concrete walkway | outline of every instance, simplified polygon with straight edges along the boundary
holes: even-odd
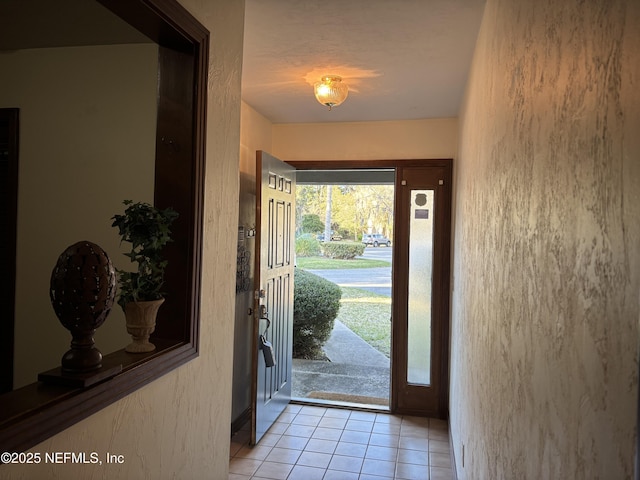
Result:
[[[323,349],[330,361],[293,359],[293,368],[292,397],[297,398],[307,398],[312,399],[315,393],[320,398],[329,394],[344,397],[346,401],[355,396],[380,399],[379,404],[388,401],[390,388],[390,362],[388,358],[363,340],[341,322],[336,321],[332,334]]]
[[[390,363],[387,357],[369,344],[340,321],[336,320],[331,336],[324,347],[324,352],[332,363],[374,367],[389,368]]]
[[[313,273],[334,283],[342,287],[351,287],[358,288],[382,295],[391,296],[391,267],[377,267],[373,268],[351,269],[306,269],[306,271]]]

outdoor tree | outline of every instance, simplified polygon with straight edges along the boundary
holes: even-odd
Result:
[[[296,229],[298,234],[303,233],[303,216],[307,214],[316,214],[320,218],[324,218],[324,211],[326,198],[325,187],[321,185],[298,185],[296,191]],[[323,226],[317,231],[322,231],[324,228],[324,223]]]
[[[390,237],[392,232],[394,198],[392,185],[365,185],[357,190],[358,201],[363,207],[361,211],[363,212],[363,229],[372,233],[382,233]]]
[[[302,216],[301,229],[303,233],[315,233],[320,232],[324,230],[324,223],[317,214],[303,214]]]
[[[325,214],[324,231],[324,235],[325,241],[329,241],[331,238],[331,224],[332,202],[332,189],[333,191],[332,185],[327,185],[326,192],[326,203]]]
[[[339,229],[345,238],[348,237],[354,239],[360,227],[356,220],[357,215],[354,194],[355,186],[336,186],[333,191],[332,208],[332,220],[334,231]]]
[[[309,232],[303,224],[305,215],[317,215],[319,219],[324,219],[323,226],[315,231],[325,231],[328,227],[326,234],[331,235],[331,230],[338,230],[357,241],[361,238],[362,233],[381,233],[391,238],[393,230],[394,185],[298,185],[297,190],[296,224],[298,233]]]

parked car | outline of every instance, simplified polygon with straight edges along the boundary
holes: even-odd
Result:
[[[364,234],[362,238],[362,242],[366,245],[371,245],[375,247],[382,245],[389,247],[391,246],[391,241],[382,234]]]
[[[337,233],[333,232],[332,231],[331,237],[331,241],[340,241],[344,238],[342,236]],[[316,237],[317,240],[322,242],[323,240],[324,242],[324,234],[318,234]]]

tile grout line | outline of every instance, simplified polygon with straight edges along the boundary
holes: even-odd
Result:
[[[400,448],[399,442],[402,437],[402,426],[405,416],[393,416],[401,421],[397,425],[399,426],[398,435],[392,434],[379,434],[381,435],[398,437],[398,443],[395,447],[391,447],[380,445],[373,445],[370,443],[376,423],[390,425],[394,424],[394,422],[378,422],[379,416],[384,414],[375,413],[371,420],[365,419],[351,419],[352,414],[357,412],[350,411],[346,417],[325,416],[331,410],[323,407],[310,407],[313,408],[323,408],[322,415],[314,415],[310,412],[306,413],[302,410],[306,407],[302,407],[295,412],[288,412],[292,416],[288,422],[275,422],[287,425],[283,433],[279,434],[278,442],[285,436],[305,439],[304,447],[300,450],[296,449],[287,449],[300,452],[294,463],[272,461],[268,462],[291,466],[287,478],[296,466],[316,468],[324,470],[324,475],[329,471],[339,472],[344,470],[330,470],[329,467],[334,457],[357,458],[363,460],[358,472],[350,472],[359,476],[364,475],[373,475],[363,471],[366,459],[377,461],[389,462],[394,464],[394,472],[391,478],[396,478],[398,464],[406,464],[398,461],[401,450],[414,451],[421,451],[423,450],[405,449]],[[345,431],[349,431],[365,433],[369,436],[366,444],[358,444],[354,443],[354,445],[364,445],[365,452],[363,457],[353,457],[346,455],[340,455],[335,453]],[[339,430],[341,433],[337,440],[328,440],[336,443],[331,453],[325,452],[317,452],[310,450],[306,450],[307,446],[319,428],[325,428],[335,430]],[[329,454],[331,458],[326,467],[318,467],[310,465],[299,465],[298,462],[304,453]],[[432,452],[430,446],[431,440],[431,421],[436,419],[428,419],[425,434],[426,434],[427,448],[425,452],[427,459],[427,465],[406,463],[409,465],[414,465],[428,469],[430,472],[432,467],[446,469],[431,464],[431,453],[442,453],[450,456],[450,453],[440,452]],[[373,447],[392,448],[396,450],[395,455],[395,460],[384,460],[380,458],[370,457],[366,457],[369,447]],[[308,437],[299,437],[295,435],[286,435],[286,431],[293,425],[313,427],[313,430]],[[371,423],[371,431],[347,430],[347,425],[350,420]],[[249,478],[253,479],[255,475],[264,464],[269,461],[267,459],[274,449],[284,447],[277,447],[277,442],[273,445],[264,445],[270,448],[268,452],[263,459],[255,458],[259,463]],[[321,427],[320,424],[323,418],[332,418],[344,420],[343,428]],[[314,425],[307,425],[294,423],[296,419],[300,415],[318,417],[318,422]],[[245,440],[230,458],[230,461],[236,458],[244,458],[251,459],[251,457],[237,457],[237,455],[243,448],[248,447],[249,440]],[[407,438],[424,438],[421,436],[416,437],[404,437]],[[441,429],[433,429],[433,431],[437,431]],[[342,443],[353,443],[345,441]],[[418,418],[416,417],[406,417],[409,418]]]

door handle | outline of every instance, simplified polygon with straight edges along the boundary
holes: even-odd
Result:
[[[266,320],[267,322],[267,326],[265,330],[266,335],[266,331],[270,328],[271,322],[269,318],[268,317],[268,311],[266,305],[260,305],[259,308],[259,319],[262,320]]]
[[[268,317],[268,311],[266,305],[259,305],[259,316],[260,320],[266,320],[267,325],[264,331],[259,338],[259,348],[262,350],[266,368],[267,367],[272,367],[276,365],[275,353],[273,346],[271,342],[267,341],[267,332],[270,327],[271,323],[270,319]]]

